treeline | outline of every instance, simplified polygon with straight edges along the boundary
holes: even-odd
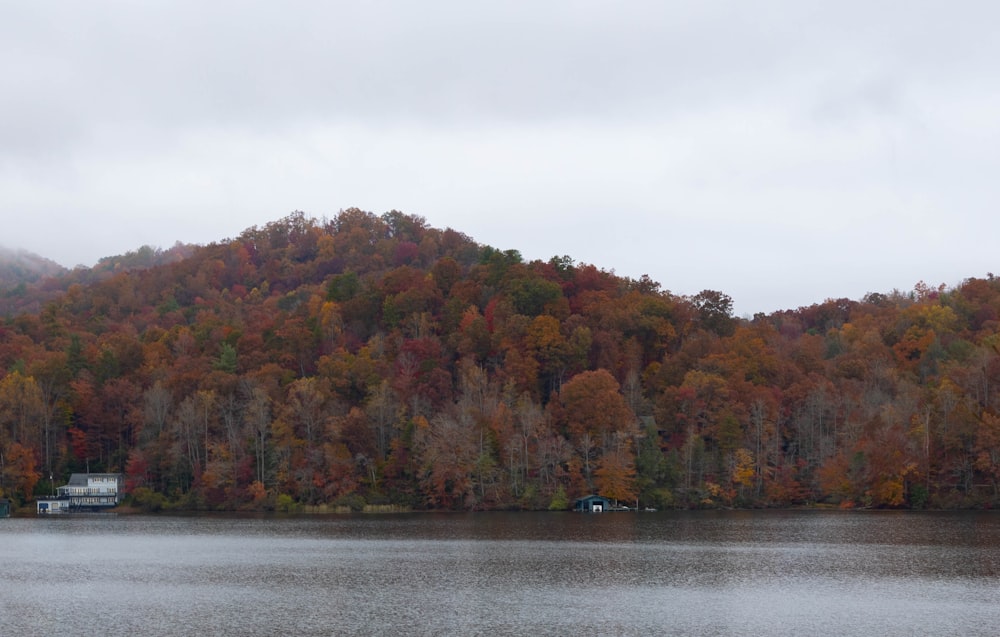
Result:
[[[692,297],[674,296],[646,277],[634,280],[564,257],[526,263],[517,251],[482,246],[458,231],[430,228],[424,219],[393,211],[380,216],[352,208],[320,221],[299,213],[205,247],[177,246],[169,259],[143,267],[106,267],[92,281],[78,272],[19,290],[26,304],[37,294],[39,311],[12,313],[0,324],[0,492],[23,503],[61,483],[74,471],[123,471],[135,505],[152,508],[293,510],[304,504],[389,504],[442,509],[560,508],[588,492],[655,507],[784,506],[816,502],[879,507],[988,507],[1000,503],[1000,281],[989,275],[946,290],[919,284],[911,293],[871,294],[861,301],[839,300],[747,320],[733,317],[730,297],[710,289]],[[135,253],[142,262],[159,255]]]

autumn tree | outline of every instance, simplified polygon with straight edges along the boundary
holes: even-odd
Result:
[[[636,418],[627,405],[621,393],[619,384],[609,372],[601,370],[583,372],[575,376],[564,385],[553,408],[557,421],[561,423],[569,440],[578,453],[582,464],[583,478],[589,483],[593,478],[593,462],[611,452],[619,454],[614,467],[625,470],[634,463],[634,452],[632,442],[637,431]]]
[[[41,476],[36,467],[35,457],[30,448],[15,442],[11,442],[0,448],[0,493],[18,497],[22,502],[32,497],[35,486]]]
[[[0,379],[0,447],[6,444],[18,443],[28,448],[34,447],[41,448],[44,442],[45,407],[41,390],[33,377],[24,375],[19,371],[14,371]]]
[[[430,421],[418,416],[415,420],[414,445],[421,462],[419,481],[429,504],[440,508],[472,507],[475,503],[475,497],[473,477],[479,452],[478,442],[475,428],[469,421],[469,415],[460,411],[456,413],[441,413]]]

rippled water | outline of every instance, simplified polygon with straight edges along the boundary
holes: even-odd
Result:
[[[1000,630],[1000,515],[990,513],[766,512],[433,514],[294,518],[106,516],[0,520],[0,635],[110,634],[115,635],[915,635],[996,635]]]

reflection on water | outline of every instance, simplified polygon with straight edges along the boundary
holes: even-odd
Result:
[[[224,635],[651,635],[993,635],[1000,601],[1000,516],[988,513],[803,512],[775,512],[431,514],[305,518],[103,516],[0,520],[0,621],[4,635],[114,634],[181,635],[216,633]]]

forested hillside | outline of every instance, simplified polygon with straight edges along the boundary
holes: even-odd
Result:
[[[709,289],[693,297],[677,297],[645,277],[635,281],[567,257],[525,263],[518,252],[481,245],[457,231],[430,228],[423,219],[394,212],[379,216],[351,208],[326,221],[298,214],[208,246],[176,248],[169,260],[139,268],[105,267],[101,277],[73,273],[18,290],[23,305],[0,322],[0,492],[24,503],[77,471],[124,471],[135,504],[145,507],[291,509],[303,504],[393,503],[416,508],[472,509],[561,507],[588,492],[655,507],[782,506],[819,502],[873,507],[989,507],[1000,503],[1000,280],[972,278],[951,290],[918,284],[911,293],[869,294],[863,301],[839,300],[747,320],[733,318],[729,296]]]

